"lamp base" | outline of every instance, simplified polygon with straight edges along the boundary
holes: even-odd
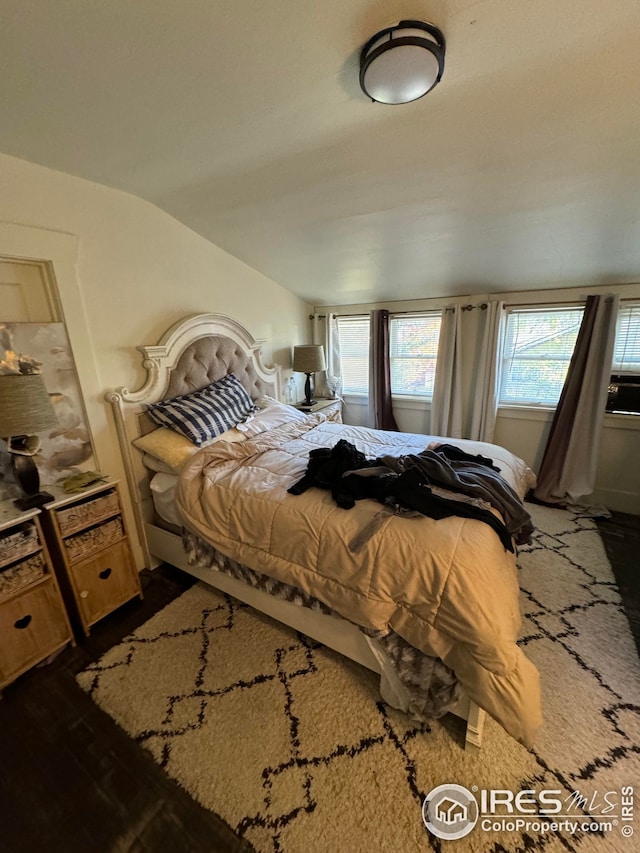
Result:
[[[313,398],[314,389],[313,374],[311,373],[306,373],[306,379],[304,388],[305,396],[304,405],[310,407],[316,402]]]
[[[40,480],[38,470],[32,455],[24,455],[13,451],[11,458],[12,472],[17,483],[24,492],[23,496],[14,500],[14,504],[23,511],[39,507],[53,500],[53,496],[47,492],[40,490]]]
[[[38,508],[54,500],[54,497],[49,492],[41,491],[31,495],[26,495],[21,498],[14,499],[14,504],[21,510],[26,511],[34,508]]]

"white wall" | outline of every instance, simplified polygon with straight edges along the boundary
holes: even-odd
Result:
[[[264,361],[291,368],[291,346],[308,341],[310,306],[285,289],[212,244],[154,206],[131,195],[0,154],[0,254],[24,258],[51,259],[101,469],[115,477],[125,478],[111,414],[104,400],[104,391],[117,386],[137,387],[145,377],[136,345],[154,344],[170,325],[189,314],[207,312],[226,314],[243,323],[257,339],[265,338]]]
[[[640,416],[606,414],[601,443],[595,491],[588,499],[591,503],[601,503],[613,510],[640,514]],[[449,299],[430,299],[398,302],[335,306],[318,306],[315,310],[322,313],[333,312],[339,314],[365,313],[374,308],[386,308],[391,311],[434,310],[454,303],[477,305],[488,299],[502,299],[508,304],[540,304],[583,299],[591,293],[619,293],[622,298],[640,298],[640,284],[521,292],[494,294],[482,293]],[[493,442],[504,446],[522,458],[536,471],[540,465],[553,414],[552,410],[499,409]],[[476,378],[477,352],[480,338],[481,310],[463,311],[463,358],[462,381],[464,406],[463,421],[468,427],[471,415],[471,404]],[[394,399],[394,412],[399,428],[404,431],[430,434],[430,406],[419,402]],[[344,421],[356,424],[367,424],[367,400],[347,396],[344,411]]]
[[[205,240],[160,210],[136,197],[0,154],[0,253],[23,258],[52,259],[101,469],[116,477],[124,475],[111,415],[102,397],[107,389],[121,385],[136,387],[144,378],[136,345],[155,343],[166,328],[187,314],[211,311],[230,315],[246,325],[255,337],[266,339],[265,363],[276,362],[289,369],[292,344],[309,341],[308,305],[270,280]],[[638,420],[606,415],[595,499],[613,508],[640,514],[640,427]],[[550,420],[549,413],[500,412],[494,439],[523,457],[535,469],[539,464]],[[595,293],[619,292],[626,297],[640,297],[640,284],[571,290],[499,294],[509,302],[553,301]],[[473,386],[480,311],[465,312],[463,392],[468,401]],[[436,299],[379,305],[323,306],[318,310],[351,313],[376,307],[404,310],[442,307],[455,301],[464,304],[481,302],[491,294],[477,294],[449,300]],[[395,415],[402,430],[426,433],[430,431],[428,406],[398,402]],[[345,409],[346,420],[363,423],[363,409],[350,399]]]

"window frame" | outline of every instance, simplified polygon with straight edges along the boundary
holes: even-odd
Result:
[[[340,343],[340,366],[342,381],[342,392],[343,396],[351,396],[363,399],[369,397],[369,375],[368,368],[370,341],[370,315],[365,313],[345,316],[336,315],[338,331],[338,336]],[[341,323],[345,325],[347,324],[366,320],[369,332],[367,341],[366,356],[367,369],[366,376],[366,390],[355,390],[350,388],[345,384],[344,355],[343,340],[340,333],[340,329]]]
[[[343,395],[364,399],[369,396],[369,374],[368,370],[370,353],[371,329],[371,314],[357,314],[341,316],[337,313],[336,317],[341,347],[341,368],[343,383]],[[345,382],[343,339],[340,334],[341,324],[356,323],[366,321],[368,325],[368,334],[366,358],[367,362],[366,388],[350,388]],[[438,341],[436,345],[434,358],[436,362],[443,314],[444,309],[429,309],[431,310],[390,313],[389,318],[389,360],[391,365],[394,358],[398,358],[402,356],[392,356],[391,352],[392,342],[392,326],[406,320],[418,318],[431,318],[438,317],[440,321],[440,326],[438,330]],[[414,393],[404,390],[395,392],[392,387],[392,399],[401,400],[407,403],[411,403],[420,408],[431,403],[433,393]],[[393,368],[391,372],[393,377]]]
[[[412,393],[406,390],[393,390],[393,359],[411,358],[407,356],[392,355],[392,345],[393,335],[392,324],[398,324],[405,320],[430,318],[432,319],[439,318],[440,322],[437,334],[437,340],[435,344],[435,352],[432,357],[426,356],[415,357],[415,361],[428,361],[433,360],[434,364],[433,377],[433,383],[435,383],[435,374],[437,367],[437,362],[439,343],[442,327],[443,309],[433,309],[429,310],[420,310],[391,314],[389,318],[390,323],[389,334],[389,359],[391,370],[391,390],[392,398],[405,401],[413,401],[417,403],[430,404],[433,397],[433,387],[425,393]]]
[[[499,378],[498,396],[498,409],[527,409],[533,411],[553,411],[557,407],[562,389],[558,392],[558,398],[553,402],[546,400],[538,401],[530,399],[517,399],[505,397],[505,367],[508,362],[513,362],[513,356],[507,357],[506,348],[509,341],[508,330],[509,317],[518,314],[556,314],[572,311],[579,311],[581,316],[576,331],[576,341],[586,303],[569,301],[565,303],[555,303],[551,304],[539,303],[524,305],[506,305],[500,339],[498,360],[499,364],[498,372]],[[565,359],[556,358],[555,361],[566,360],[568,370],[573,352],[573,348],[571,354]],[[540,359],[541,362],[545,361],[549,362],[555,359]]]
[[[626,376],[634,376],[640,374],[640,342],[634,345],[632,353],[639,361],[631,361],[629,367],[624,367],[625,359],[616,361],[616,355],[620,355],[616,348],[619,346],[619,334],[624,312],[630,311],[632,316],[636,316],[639,329],[639,338],[640,336],[640,298],[620,301],[618,309],[618,316],[616,319],[616,328],[613,354],[612,359],[611,373]]]

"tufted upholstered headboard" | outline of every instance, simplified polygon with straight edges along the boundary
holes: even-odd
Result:
[[[149,555],[146,543],[145,524],[150,522],[153,514],[148,488],[146,472],[139,453],[132,450],[131,441],[155,427],[145,413],[146,405],[206,387],[210,383],[230,373],[235,374],[253,400],[265,393],[280,399],[280,368],[265,366],[262,361],[261,352],[262,341],[254,339],[245,327],[230,318],[215,314],[201,314],[187,317],[172,326],[162,337],[157,345],[136,347],[142,354],[147,376],[142,386],[134,392],[122,387],[107,392],[106,398],[112,407],[137,527],[148,565]]]
[[[254,399],[265,393],[274,394],[273,382],[267,382],[259,375],[254,363],[253,352],[246,352],[234,339],[221,335],[209,335],[196,340],[185,349],[170,374],[165,396],[169,398],[201,389],[228,374],[233,373],[250,395]]]

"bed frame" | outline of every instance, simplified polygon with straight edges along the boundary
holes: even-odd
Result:
[[[201,314],[187,317],[172,326],[155,346],[139,346],[148,377],[136,392],[123,387],[107,392],[106,399],[112,405],[138,532],[147,567],[153,568],[163,561],[176,566],[206,583],[240,600],[280,622],[307,635],[380,675],[381,696],[393,707],[406,709],[408,700],[404,687],[389,666],[384,666],[371,641],[353,624],[273,597],[219,571],[188,565],[180,535],[157,523],[150,490],[148,472],[142,461],[142,454],[132,447],[132,440],[156,428],[145,413],[145,405],[201,388],[233,371],[254,400],[263,393],[281,399],[281,377],[279,367],[267,367],[262,363],[261,349],[263,341],[255,340],[243,326],[231,318],[215,314]],[[486,713],[465,696],[452,712],[466,721],[465,749],[476,750],[480,747]]]

